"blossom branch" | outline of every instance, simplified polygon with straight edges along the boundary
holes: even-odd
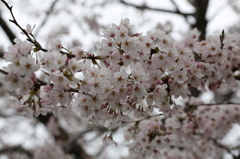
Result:
[[[236,103],[229,102],[225,103],[212,103],[204,104],[194,105],[190,105],[186,107],[193,107],[206,106],[215,106],[224,105],[222,106],[227,105],[233,105],[240,106],[240,103]]]
[[[138,123],[145,120],[149,120],[147,119],[158,117],[163,115],[163,113],[162,113],[155,115],[151,116],[147,116],[147,117],[139,120],[131,121],[125,121],[121,122],[124,124],[133,123]]]
[[[31,38],[28,32],[20,26],[20,25],[17,21],[14,15],[12,10],[13,8],[12,6],[8,6],[10,5],[4,0],[0,0],[3,2],[10,12],[13,19],[9,21],[15,24],[22,32],[23,33],[24,33],[27,38],[28,41],[30,42],[36,47],[35,50],[38,51],[40,50],[44,52],[47,52],[50,51],[42,47],[38,41],[37,42],[35,38],[32,34],[30,35],[34,38]],[[76,56],[63,51],[60,51],[60,53],[65,54],[69,57],[71,58]],[[13,39],[13,36],[11,36],[11,39],[14,40],[15,36]],[[57,1],[54,3],[55,4]]]
[[[35,45],[36,48],[45,52],[47,52],[47,50],[43,48],[42,47],[36,40],[31,38],[25,29],[22,28],[19,24],[15,18],[15,17],[12,10],[13,7],[12,6],[8,6],[10,5],[4,0],[0,0],[3,2],[10,12],[13,19],[11,20],[10,18],[10,22],[14,23],[26,36],[28,41]]]
[[[226,103],[214,103],[204,104],[190,105],[186,105],[184,108],[184,112],[189,113],[189,112],[192,113],[196,110],[198,109],[198,107],[214,106],[240,106],[240,103],[234,103],[228,102]]]

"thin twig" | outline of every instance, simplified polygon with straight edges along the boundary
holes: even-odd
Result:
[[[209,21],[212,21],[219,13],[223,11],[223,9],[227,9],[225,8],[229,6],[226,4],[224,4],[221,6],[213,13],[211,18],[209,18]],[[230,5],[235,2],[237,1],[228,2],[231,3],[228,5]]]
[[[220,148],[224,149],[225,150],[230,154],[232,154],[230,149],[217,141],[218,140],[214,138],[210,138],[210,140],[212,140],[214,144],[218,146]]]
[[[181,15],[185,18],[186,24],[187,22],[190,26],[191,25],[189,21],[188,20],[188,16],[190,15],[187,15],[181,12],[178,6],[174,0],[171,0],[171,1],[174,6],[176,10],[176,13]]]
[[[39,32],[43,27],[46,23],[50,16],[50,15],[53,11],[55,6],[56,6],[57,2],[59,2],[59,0],[54,0],[51,5],[47,12],[46,11],[46,15],[44,19],[40,25],[39,26],[37,30],[36,29],[34,36],[35,34],[35,38],[37,36]]]
[[[239,105],[240,107],[240,103],[233,103],[230,102],[226,103],[213,103],[205,104],[193,105],[189,105],[193,107],[204,106],[213,106],[226,105]]]
[[[4,74],[4,75],[8,75],[8,72],[4,71],[5,70],[0,69],[0,72]]]
[[[178,6],[174,0],[170,0],[174,6],[176,10],[176,12],[183,14],[180,12],[180,11]]]
[[[189,16],[193,16],[195,14],[193,13],[186,13],[180,12],[180,11],[176,9],[175,11],[171,10],[169,10],[158,8],[152,8],[145,6],[147,5],[142,5],[140,6],[130,3],[123,1],[125,0],[120,0],[121,3],[129,6],[136,7],[134,8],[145,10],[145,9],[155,11],[165,12],[168,13],[177,14],[181,15],[185,17]]]
[[[13,7],[12,6],[8,6],[10,5],[4,0],[0,0],[3,2],[10,12],[13,19],[11,20],[12,19],[8,20],[13,23],[26,35],[27,39],[27,41],[28,41],[35,45],[35,47],[44,52],[46,52],[49,50],[42,48],[42,46],[34,39],[32,39],[25,29],[22,28],[19,24],[15,18],[15,17],[12,10]]]
[[[164,115],[161,113],[156,115],[151,116],[147,116],[146,118],[133,121],[125,121],[121,122],[124,124],[131,123],[138,123],[144,120],[150,119],[151,118],[158,117]]]

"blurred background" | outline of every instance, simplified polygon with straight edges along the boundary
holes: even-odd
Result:
[[[129,18],[134,27],[134,32],[145,34],[148,30],[162,29],[168,33],[176,40],[181,39],[190,29],[197,28],[201,33],[200,39],[203,40],[209,35],[215,34],[220,35],[223,29],[227,32],[240,32],[240,0],[146,0],[67,0],[23,0],[19,1],[13,0],[5,0],[9,5],[13,6],[13,12],[16,19],[23,28],[28,24],[35,26],[33,33],[38,41],[46,48],[51,40],[56,39],[61,40],[64,47],[71,50],[79,46],[88,52],[94,52],[95,46],[101,39],[101,34],[105,27],[114,23],[119,24],[122,18]],[[78,112],[73,110],[71,116],[66,116],[56,117],[50,114],[33,118],[28,118],[17,114],[11,104],[6,98],[10,95],[4,91],[4,83],[1,83],[0,92],[1,97],[0,106],[0,159],[43,159],[45,154],[52,152],[52,159],[58,158],[69,159],[73,158],[77,159],[94,158],[112,158],[114,159],[126,157],[128,153],[128,149],[123,144],[123,134],[120,128],[114,132],[114,140],[118,142],[117,152],[115,146],[103,147],[101,139],[108,133],[106,128],[89,125],[82,119]],[[21,34],[19,29],[8,20],[12,18],[9,11],[0,1],[0,47],[1,67],[6,64],[2,57],[8,46],[14,44],[13,39],[17,37],[24,40],[25,36]],[[226,94],[213,92],[207,95],[213,98],[221,98],[225,97],[231,100],[234,92],[224,93]]]

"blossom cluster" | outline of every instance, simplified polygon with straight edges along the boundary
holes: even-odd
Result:
[[[125,128],[124,135],[133,158],[150,158],[157,159],[160,155],[162,159],[178,158],[186,159],[205,158],[210,158],[208,157],[217,158],[223,156],[224,152],[228,152],[229,145],[224,144],[221,140],[224,137],[231,127],[231,123],[239,123],[240,115],[239,117],[240,109],[238,105],[214,105],[208,106],[201,105],[199,108],[192,112],[187,113],[182,110],[180,110],[171,117],[165,117],[153,118],[129,125]]]
[[[126,134],[127,139],[135,138],[130,144],[130,149],[145,156],[149,153],[159,155],[160,153],[166,156],[176,153],[185,158],[193,158],[198,155],[191,147],[192,142],[200,137],[206,139],[198,143],[199,147],[206,144],[207,140],[212,139],[212,144],[205,150],[201,152],[209,152],[208,155],[212,156],[211,146],[216,145],[216,140],[225,134],[214,130],[221,129],[219,121],[225,121],[224,130],[231,122],[237,122],[239,109],[236,105],[225,108],[218,106],[205,106],[193,111],[182,110],[182,106],[176,104],[174,98],[181,98],[186,99],[191,93],[189,89],[195,87],[201,90],[217,90],[223,85],[239,88],[237,82],[240,54],[240,41],[238,35],[216,36],[210,36],[204,41],[198,42],[199,33],[196,29],[192,30],[180,41],[174,41],[170,35],[161,30],[144,33],[132,33],[133,28],[128,19],[123,19],[119,25],[113,24],[104,30],[102,41],[96,46],[97,50],[93,53],[89,53],[80,48],[69,50],[63,47],[61,41],[56,40],[51,43],[49,49],[43,49],[27,41],[15,40],[16,44],[9,47],[4,57],[10,63],[3,68],[6,75],[3,81],[9,85],[11,95],[15,96],[14,100],[18,111],[30,115],[35,115],[51,113],[57,115],[61,112],[66,112],[74,107],[81,115],[85,119],[89,122],[112,129],[135,120],[147,118],[159,112],[164,113],[155,119],[143,121],[130,127]],[[167,149],[160,149],[163,147],[176,147],[167,154]],[[26,33],[33,37],[31,30],[29,25]],[[180,149],[185,149],[185,153],[181,153]],[[184,143],[185,146],[179,145]]]
[[[32,44],[26,41],[23,42],[18,39],[15,39],[14,43],[17,43],[13,46],[9,46],[8,49],[9,52],[6,54],[4,54],[4,58],[10,63],[7,67],[3,68],[9,73],[5,76],[4,80],[8,82],[10,91],[14,91],[17,95],[26,94],[30,88],[31,89],[33,87],[35,80],[36,82],[36,77],[34,73],[36,71],[40,68],[39,64],[35,63],[35,59],[31,56],[32,46]]]

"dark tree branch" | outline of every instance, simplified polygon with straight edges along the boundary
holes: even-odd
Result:
[[[194,16],[196,21],[197,22],[190,27],[195,28],[197,28],[201,33],[199,38],[200,40],[204,40],[206,35],[206,30],[208,22],[208,20],[206,18],[207,9],[208,9],[209,0],[197,0],[193,1],[195,2],[195,7],[196,11]]]
[[[187,16],[185,14],[181,13],[179,8],[175,1],[174,0],[170,0],[174,6],[176,10],[176,12],[181,14],[182,15],[186,18]]]
[[[70,144],[68,148],[68,151],[66,151],[70,154],[73,154],[75,157],[75,159],[88,159],[91,157],[89,156],[85,153],[85,151],[77,141],[78,140],[73,140]]]
[[[12,44],[15,44],[14,40],[16,37],[12,30],[11,30],[3,18],[2,17],[0,12],[0,25],[5,33]],[[0,52],[0,58],[3,58],[4,53],[1,49]]]
[[[0,16],[0,24],[2,28],[6,34],[8,38],[11,42],[13,44],[14,44],[14,40],[16,37],[12,31],[8,26],[4,20],[1,16],[1,13]]]
[[[78,140],[72,140],[70,134],[67,133],[66,130],[61,127],[58,121],[58,118],[53,116],[52,114],[47,114],[46,116],[40,115],[36,118],[41,122],[42,122],[46,127],[48,123],[50,119],[50,118],[54,118],[55,121],[58,126],[59,133],[57,134],[52,134],[56,142],[62,143],[62,148],[64,152],[72,155],[76,158],[74,159],[84,159],[88,157],[88,156],[83,148],[77,141]]]
[[[50,119],[53,115],[48,113],[46,116],[45,114],[45,116],[40,114],[37,118],[38,120],[39,121],[45,125],[46,126],[47,126],[47,122],[48,123]]]
[[[18,146],[5,147],[1,149],[0,150],[0,154],[11,153],[11,154],[14,153],[21,153],[25,154],[30,158],[34,157],[33,156],[32,152],[29,151],[22,147],[23,146],[18,145]]]
[[[4,54],[4,53],[1,49],[0,51],[0,58],[3,58]]]

